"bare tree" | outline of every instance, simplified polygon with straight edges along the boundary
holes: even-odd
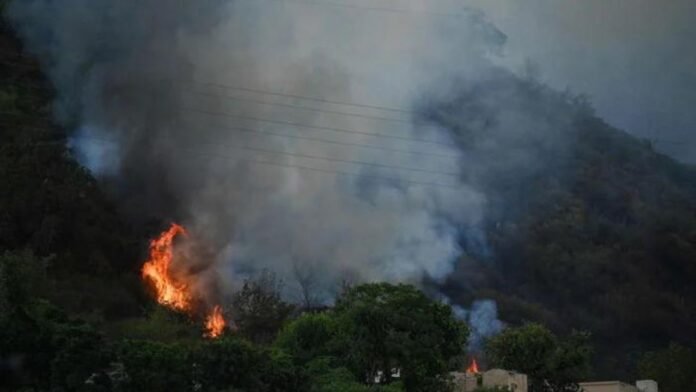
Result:
[[[320,299],[317,293],[318,289],[318,280],[315,269],[314,269],[307,265],[301,265],[297,262],[293,262],[293,273],[299,287],[300,297],[300,303],[302,304],[303,308],[309,310],[317,307],[320,303]]]
[[[282,280],[277,279],[276,275],[264,269],[254,280],[246,279],[241,290],[234,294],[232,301],[236,323],[241,333],[251,340],[258,343],[267,343],[271,342],[295,307],[283,301],[281,295],[283,284]]]

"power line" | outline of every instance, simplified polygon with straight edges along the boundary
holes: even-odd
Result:
[[[460,157],[455,154],[448,154],[436,153],[413,151],[376,146],[368,144],[355,143],[321,138],[287,134],[249,128],[233,126],[215,125],[215,128],[240,132],[254,133],[299,140],[304,140],[329,144],[362,148],[370,149],[392,153],[396,153],[401,154],[417,156],[428,156],[437,158],[456,159]]]
[[[309,154],[274,150],[259,147],[244,145],[238,145],[226,143],[204,142],[197,142],[201,145],[206,145],[226,147],[238,150],[258,152],[268,154],[282,155],[291,157],[295,157],[309,159],[321,160],[329,162],[350,164],[368,166],[380,168],[406,171],[444,176],[458,178],[459,174],[451,172],[445,172],[433,170],[417,168],[399,165],[392,165],[363,161],[328,157]],[[107,142],[117,143],[117,141],[104,138],[90,136],[76,137]]]
[[[201,144],[220,146],[240,150],[252,151],[261,153],[281,155],[292,157],[320,160],[337,163],[353,164],[387,169],[391,169],[414,172],[446,176],[458,178],[460,176],[456,173],[442,172],[433,170],[423,169],[397,165],[391,165],[348,159],[333,158],[302,153],[292,153],[283,151],[271,150],[259,147],[234,145],[225,143],[224,144],[207,142]]]
[[[234,90],[269,95],[298,99],[328,104],[350,106],[366,109],[371,109],[392,112],[397,112],[412,115],[416,113],[411,110],[403,108],[359,103],[347,101],[342,101],[326,99],[318,97],[305,96],[296,94],[284,93],[279,92],[253,88],[242,86],[236,86],[223,84],[215,82],[197,81],[177,81],[183,84],[194,84],[229,90]]]
[[[386,13],[403,14],[424,14],[442,17],[458,18],[465,17],[465,14],[440,12],[417,10],[405,8],[377,7],[379,6],[364,6],[344,3],[342,2],[319,0],[268,0],[270,1],[292,3],[319,5],[335,7],[347,8]]]
[[[285,168],[290,168],[318,172],[326,174],[338,175],[387,181],[427,187],[436,187],[450,189],[459,189],[459,186],[454,184],[447,184],[435,182],[424,182],[394,177],[390,177],[360,173],[332,170],[294,164],[282,163],[234,157],[222,154],[202,152],[189,148],[184,148],[180,147],[176,150],[191,152],[203,157],[212,157],[239,162],[244,162],[254,164],[267,165]],[[61,141],[51,141],[47,142],[39,142],[31,143],[32,146],[47,145],[64,145],[65,143]],[[92,140],[104,143],[111,143],[117,141],[107,139],[83,136],[82,139]],[[452,175],[445,173],[436,173],[443,175]],[[0,144],[0,146],[5,146],[9,144]],[[289,153],[285,155],[298,155]],[[364,164],[370,165],[368,162]],[[392,167],[397,169],[400,167]]]
[[[428,182],[418,181],[400,178],[375,175],[337,170],[331,170],[302,165],[273,162],[268,161],[234,157],[228,155],[215,153],[203,152],[191,148],[181,147],[177,147],[173,149],[184,151],[192,152],[204,157],[214,157],[222,159],[231,160],[238,162],[243,162],[255,164],[268,165],[286,168],[292,168],[329,174],[356,177],[361,178],[376,179],[376,180],[430,187],[437,187],[453,189],[459,189],[459,186],[455,184],[447,184],[436,182]],[[117,141],[104,138],[92,137],[83,135],[82,139],[94,140],[103,143],[112,143]],[[51,144],[52,142],[41,143],[44,144]]]
[[[215,94],[197,91],[187,91],[187,93],[198,95],[237,101],[246,102],[262,105],[265,105],[289,108],[313,112],[333,114],[375,120],[390,121],[410,124],[409,120],[400,119],[387,117],[373,116],[363,114],[330,110],[313,108],[305,106],[282,103],[270,102],[251,99],[234,96]]]
[[[274,162],[240,159],[219,155],[213,155],[223,159],[227,159],[246,162],[255,164],[270,165],[285,168],[293,168],[303,170],[319,172],[326,174],[339,175],[353,177],[373,179],[383,181],[387,181],[427,187],[436,187],[456,190],[460,190],[459,186],[452,184],[445,184],[433,182],[424,182],[392,177],[388,177],[380,176],[358,173],[324,169],[311,167],[302,165],[288,164],[283,164]]]
[[[438,141],[402,136],[389,135],[380,133],[352,130],[341,128],[319,126],[289,122],[289,121],[265,119],[251,116],[237,115],[221,112],[210,111],[196,108],[183,107],[179,109],[212,116],[226,117],[259,122],[296,127],[300,128],[330,131],[340,133],[356,134],[375,137],[420,143],[436,145],[448,147],[454,147],[452,144]]]

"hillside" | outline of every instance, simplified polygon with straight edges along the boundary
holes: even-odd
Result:
[[[486,224],[492,255],[462,260],[457,271],[447,282],[446,289],[456,301],[466,303],[474,298],[491,297],[497,299],[503,321],[516,325],[526,320],[540,321],[558,330],[586,329],[594,334],[597,352],[595,366],[600,376],[631,378],[635,358],[644,350],[665,346],[671,341],[694,345],[696,337],[696,236],[696,170],[655,152],[649,142],[639,140],[597,118],[584,99],[557,93],[532,80],[517,83],[521,102],[537,112],[551,109],[551,113],[572,112],[571,123],[565,128],[564,145],[549,139],[541,132],[533,133],[538,139],[521,141],[517,148],[542,163],[537,170],[521,173],[508,166],[502,166],[511,171],[487,172],[484,181],[492,197],[492,210],[498,213]],[[435,121],[457,132],[463,140],[479,137],[487,131],[462,127],[454,114],[446,109],[433,114]]]
[[[119,216],[116,206],[109,202],[87,170],[79,165],[66,145],[67,137],[63,129],[55,125],[52,116],[52,92],[37,62],[23,54],[19,42],[4,24],[0,31],[0,170],[0,252],[30,252],[42,261],[40,266],[54,279],[53,286],[41,287],[46,295],[60,305],[77,314],[93,314],[97,321],[131,314],[138,309],[139,286],[135,266],[144,246],[133,227],[125,223]]]
[[[597,352],[595,367],[599,375],[627,377],[634,370],[635,358],[646,350],[661,347],[672,341],[696,345],[696,212],[696,171],[654,151],[649,144],[603,122],[581,101],[569,99],[529,79],[516,82],[519,95],[561,113],[574,112],[563,156],[557,156],[556,144],[533,141],[523,147],[543,162],[539,169],[521,176],[492,171],[484,173],[482,182],[491,198],[493,214],[485,224],[491,251],[464,258],[443,287],[455,303],[468,304],[475,298],[494,298],[498,302],[501,319],[512,325],[539,320],[561,334],[577,328],[593,332]],[[136,270],[152,227],[140,227],[126,221],[87,170],[79,165],[66,145],[67,134],[51,120],[52,93],[36,61],[22,53],[21,46],[4,24],[0,33],[0,235],[0,252],[32,252],[51,277],[51,284],[37,289],[46,297],[69,312],[101,325],[140,314],[145,299]],[[453,131],[464,145],[474,131],[462,127],[453,113],[467,103],[465,94],[432,114],[432,119]]]

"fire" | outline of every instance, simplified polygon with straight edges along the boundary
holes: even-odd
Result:
[[[479,373],[479,370],[477,362],[475,358],[472,358],[471,364],[469,366],[466,370],[467,373]]]
[[[194,277],[188,277],[186,281],[176,277],[171,270],[171,265],[174,257],[173,242],[178,235],[188,235],[185,229],[177,224],[172,224],[169,229],[162,233],[150,243],[148,260],[144,264],[141,271],[143,279],[152,283],[158,303],[171,308],[193,315],[197,313],[194,309],[204,298],[198,298],[193,289]],[[221,335],[226,325],[221,306],[215,305],[205,321],[206,337],[216,338]]]
[[[222,314],[222,310],[220,306],[216,305],[206,319],[205,326],[206,331],[205,335],[206,337],[215,338],[219,337],[222,333],[226,325],[225,321]]]
[[[142,267],[142,277],[147,280],[151,281],[155,289],[157,300],[160,304],[182,311],[190,311],[192,300],[189,285],[185,282],[177,281],[171,274],[170,269],[173,257],[173,240],[178,235],[187,235],[186,230],[181,226],[173,223],[170,228],[164,232],[157,238],[151,241],[149,251],[149,258]]]

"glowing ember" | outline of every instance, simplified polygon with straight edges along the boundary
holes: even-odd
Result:
[[[173,257],[173,240],[178,235],[186,235],[185,229],[181,226],[173,223],[170,228],[150,243],[149,258],[142,267],[142,277],[147,280],[151,281],[156,293],[157,301],[161,304],[182,311],[190,311],[192,299],[189,285],[185,282],[177,281],[171,274],[170,269]]]
[[[478,365],[475,358],[472,358],[472,361],[468,368],[466,370],[467,373],[479,373],[479,370]]]
[[[215,338],[219,337],[222,333],[226,325],[225,321],[222,314],[222,310],[220,306],[216,305],[206,319],[205,325],[206,331],[205,336],[211,338]]]

